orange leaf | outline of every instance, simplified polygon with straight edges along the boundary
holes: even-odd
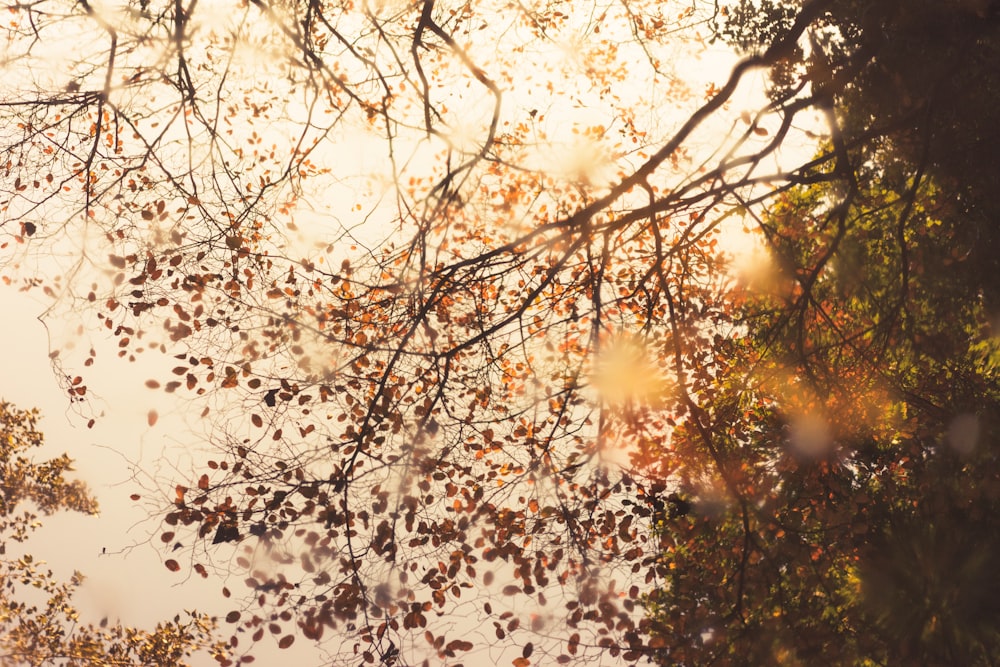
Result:
[[[150,427],[154,426],[157,422],[158,418],[158,414],[156,410],[150,410],[147,415],[147,422]]]

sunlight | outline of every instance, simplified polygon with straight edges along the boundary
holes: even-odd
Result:
[[[786,296],[792,287],[791,281],[784,275],[773,256],[760,239],[750,234],[731,231],[723,235],[723,241],[731,257],[729,264],[730,274],[737,284],[748,291],[759,295]]]
[[[595,136],[597,131],[578,132],[574,127],[575,141],[564,145],[554,144],[550,147],[551,151],[548,172],[587,187],[606,187],[612,183],[616,175],[615,165],[610,153],[599,136]]]
[[[807,412],[792,417],[789,427],[788,442],[794,452],[808,458],[820,458],[830,452],[833,447],[833,440],[828,420],[814,412]]]
[[[671,391],[672,385],[662,374],[647,346],[637,338],[621,336],[617,338],[599,352],[595,360],[591,381],[601,400],[613,406],[622,407],[631,403],[657,404],[663,401]]]

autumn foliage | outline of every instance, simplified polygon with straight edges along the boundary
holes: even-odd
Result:
[[[726,7],[667,2],[250,2],[226,4],[145,1],[111,7],[66,2],[58,14],[11,4],[7,47],[23,55],[15,88],[2,100],[7,281],[51,296],[53,317],[78,318],[80,339],[113,338],[120,358],[169,357],[165,372],[145,384],[204,420],[210,453],[195,467],[144,492],[164,544],[195,544],[165,561],[167,569],[207,577],[230,572],[229,662],[252,659],[257,642],[318,641],[338,664],[473,664],[489,649],[519,666],[607,659],[668,664],[973,663],[995,650],[995,605],[974,592],[996,559],[961,546],[994,506],[995,304],[971,216],[991,213],[964,181],[950,146],[968,133],[933,133],[966,121],[936,91],[918,97],[906,55],[927,26],[885,0],[857,19],[853,1],[768,2],[765,22],[739,2]],[[937,47],[958,66],[967,61],[957,44],[969,30],[996,51],[993,3],[952,2],[953,26]],[[71,400],[89,421],[88,375],[101,369],[97,343],[52,350]],[[749,51],[712,82],[685,77],[713,34]],[[68,82],[37,47],[69,35],[81,38]],[[771,83],[758,109],[734,109],[739,90],[760,73]],[[910,106],[883,124],[888,101],[875,95],[889,79],[912,96]],[[734,239],[745,227],[761,257],[750,274],[736,268]],[[934,604],[915,599],[930,585]]]

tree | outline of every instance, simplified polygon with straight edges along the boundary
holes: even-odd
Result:
[[[204,577],[215,562],[245,574],[247,595],[234,594],[232,651],[248,655],[267,633],[287,647],[299,636],[340,646],[337,663],[404,664],[452,659],[483,644],[463,623],[488,627],[517,664],[584,661],[599,654],[634,663],[648,657],[696,664],[819,654],[955,657],[993,640],[957,641],[901,637],[894,608],[845,614],[859,580],[909,591],[882,574],[907,547],[907,525],[917,545],[928,541],[918,517],[938,515],[933,507],[905,508],[888,491],[885,469],[903,498],[916,498],[947,463],[903,448],[939,437],[950,406],[924,421],[947,384],[960,377],[971,415],[986,401],[974,354],[993,358],[988,337],[961,348],[985,314],[970,285],[986,286],[982,271],[957,272],[941,287],[923,276],[976,226],[952,227],[969,196],[956,194],[952,157],[924,147],[911,119],[925,135],[958,112],[930,116],[941,96],[886,124],[873,92],[886,53],[906,56],[900,42],[876,34],[915,35],[886,1],[852,24],[853,3],[821,0],[771,5],[770,22],[730,28],[763,44],[716,84],[690,89],[670,67],[680,49],[699,50],[698,28],[724,11],[663,3],[338,3],[248,2],[222,15],[196,3],[13,5],[8,47],[21,75],[3,105],[8,150],[5,216],[16,223],[8,249],[24,268],[9,279],[54,296],[53,314],[83,312],[118,340],[122,357],[156,349],[174,356],[172,375],[146,383],[199,405],[216,453],[187,479],[164,481],[163,542],[195,535],[187,564]],[[763,232],[780,266],[771,294],[748,294],[735,284],[722,244],[739,219]],[[64,348],[52,352],[70,396],[85,410],[93,347],[81,361]],[[724,116],[738,88],[761,69],[775,82],[760,110]],[[809,137],[797,128],[817,110],[827,118],[828,135],[816,154],[792,166],[786,148]],[[876,506],[873,533],[828,551],[856,507]],[[48,46],[70,35],[81,45],[68,83],[46,60]],[[836,438],[839,453],[875,443],[868,458],[832,457],[829,415],[866,425]],[[956,472],[947,507],[991,493],[985,466],[981,485],[962,486]],[[885,632],[870,639],[844,629],[875,618]],[[47,275],[46,253],[69,257],[58,276]],[[951,324],[949,312],[946,297],[964,298],[959,327]],[[805,449],[795,455],[781,447],[786,429]],[[972,134],[967,126],[935,140],[935,147]],[[869,547],[862,572],[847,544]],[[364,164],[370,155],[388,166],[383,174]],[[959,27],[976,24],[959,8]],[[798,629],[815,644],[795,644]]]
[[[727,374],[717,376],[718,395],[704,415],[710,436],[689,429],[676,430],[671,452],[686,463],[679,472],[680,484],[695,501],[691,515],[660,523],[664,566],[671,574],[670,583],[647,600],[664,646],[658,659],[664,664],[753,664],[829,662],[835,664],[987,664],[997,650],[995,590],[989,573],[997,564],[992,536],[996,499],[995,417],[998,405],[995,344],[984,302],[968,290],[978,277],[969,274],[941,217],[953,214],[947,197],[927,183],[911,198],[890,190],[865,190],[846,210],[842,229],[829,222],[840,197],[826,185],[791,190],[771,207],[762,222],[780,274],[747,293],[742,309],[745,334],[724,342]],[[907,220],[901,241],[897,222]]]
[[[37,431],[37,412],[20,410],[3,401],[0,406],[0,553],[6,556],[0,562],[3,584],[0,590],[0,656],[5,665],[184,665],[187,658],[197,652],[210,652],[222,660],[226,652],[214,636],[215,621],[195,612],[187,612],[187,618],[161,623],[152,632],[120,625],[108,626],[106,619],[97,625],[83,623],[72,601],[74,590],[83,582],[83,576],[77,571],[68,582],[60,582],[44,564],[26,553],[16,556],[5,555],[12,542],[23,543],[40,524],[36,511],[48,516],[61,509],[96,515],[98,505],[81,481],[67,479],[63,474],[72,471],[72,461],[65,455],[37,464],[24,455],[30,448],[43,446],[42,434]]]
[[[736,304],[741,333],[717,347],[729,362],[716,378],[719,395],[701,420],[711,428],[678,430],[672,449],[686,462],[714,461],[707,471],[689,464],[680,481],[707,509],[660,526],[665,564],[673,579],[648,600],[665,664],[991,664],[998,650],[996,592],[990,572],[996,566],[993,519],[997,489],[996,440],[995,285],[991,195],[986,186],[996,171],[977,143],[993,141],[980,127],[988,104],[998,20],[991,4],[870,3],[859,13],[853,3],[832,3],[810,41],[811,53],[775,73],[776,95],[804,80],[826,87],[836,121],[828,153],[840,153],[835,167],[813,172],[770,202],[757,222],[773,266]],[[723,33],[730,38],[786,30],[795,6],[770,7],[774,22],[756,25],[744,2]],[[981,87],[962,83],[981,68],[987,82]],[[712,508],[712,492],[726,501]]]
[[[777,92],[800,81],[826,93],[840,120],[841,141],[853,151],[855,169],[861,171],[867,157],[890,170],[895,162],[897,174],[916,173],[917,182],[927,173],[954,198],[953,223],[960,227],[959,238],[974,245],[972,262],[982,268],[981,285],[991,308],[996,308],[995,260],[997,256],[992,221],[997,215],[995,199],[989,194],[993,181],[991,160],[1000,144],[993,118],[997,94],[998,38],[1000,5],[990,0],[902,3],[891,0],[872,2],[830,2],[813,27],[807,54],[800,52],[779,69],[778,81],[784,76],[788,82],[774,86]],[[750,1],[742,0],[717,33],[745,50],[786,31],[799,3],[765,3],[770,9],[766,23],[757,21]],[[904,192],[908,185],[899,182],[892,186]]]

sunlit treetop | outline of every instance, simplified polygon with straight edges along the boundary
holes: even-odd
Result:
[[[187,665],[190,657],[198,652],[204,659],[226,660],[222,644],[215,639],[215,620],[196,612],[187,612],[148,631],[117,624],[109,625],[107,618],[97,624],[85,623],[73,603],[72,596],[85,579],[76,571],[67,582],[60,581],[44,563],[10,542],[24,542],[41,523],[35,512],[49,515],[61,509],[91,514],[97,513],[97,504],[81,481],[67,479],[64,474],[72,471],[72,462],[66,454],[38,464],[30,457],[32,449],[42,446],[43,438],[37,430],[38,412],[21,410],[3,401],[0,406],[0,576],[0,662],[6,665],[39,667],[45,665],[83,667],[98,664],[130,665]]]

